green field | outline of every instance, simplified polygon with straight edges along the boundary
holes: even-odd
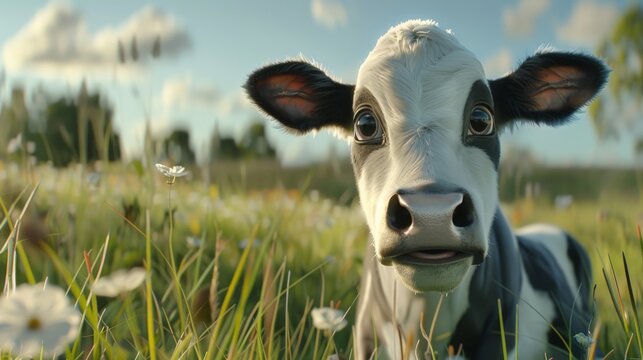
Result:
[[[46,281],[66,288],[85,316],[80,337],[66,349],[66,359],[130,358],[189,359],[325,359],[336,352],[342,358],[352,358],[352,331],[364,249],[369,236],[356,197],[350,168],[346,163],[297,169],[280,169],[274,164],[220,164],[208,170],[191,169],[193,177],[178,178],[171,187],[155,169],[134,164],[104,167],[99,178],[80,166],[61,170],[43,166],[29,169],[0,162],[0,197],[3,215],[0,236],[4,244],[25,205],[27,210],[21,219],[15,274],[18,283]],[[501,178],[501,193],[506,216],[516,226],[534,222],[551,222],[565,228],[587,246],[594,265],[597,311],[596,322],[599,348],[612,359],[640,358],[643,350],[639,322],[643,321],[643,244],[636,228],[643,220],[643,198],[637,174],[632,171],[541,169],[517,177],[511,174]],[[142,266],[149,272],[146,285],[115,298],[93,296],[89,289],[100,269],[103,276],[119,269]],[[347,311],[348,327],[331,335],[316,329],[311,325],[310,309],[327,305]],[[525,198],[521,189],[529,181],[543,183],[540,196]],[[568,208],[555,209],[553,199],[558,194],[572,194],[575,200]],[[0,266],[5,270],[8,250],[1,254]],[[629,278],[624,271],[623,256],[627,259]],[[26,200],[38,184],[32,202]]]

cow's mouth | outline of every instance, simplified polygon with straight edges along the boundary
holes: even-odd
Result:
[[[421,265],[430,265],[447,264],[459,261],[467,258],[473,256],[471,253],[448,249],[427,249],[425,250],[419,250],[413,251],[396,256],[393,260],[397,262],[402,263]]]

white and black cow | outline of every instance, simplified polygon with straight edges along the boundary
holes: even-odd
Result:
[[[373,238],[365,257],[356,328],[357,358],[400,358],[403,353],[423,359],[429,348],[419,328],[429,329],[440,297],[444,294],[434,331],[432,348],[442,359],[449,345],[461,350],[468,359],[500,359],[502,354],[497,303],[500,299],[509,358],[542,359],[546,353],[560,358],[570,347],[576,357],[585,350],[572,338],[577,333],[587,334],[591,319],[591,270],[586,252],[569,236],[555,227],[542,225],[525,228],[513,234],[499,206],[497,184],[500,151],[498,134],[519,122],[561,126],[603,87],[608,71],[600,60],[578,53],[540,52],[526,59],[516,71],[500,79],[488,80],[478,59],[449,32],[441,30],[435,22],[414,20],[395,26],[381,37],[360,68],[355,86],[338,83],[313,64],[303,61],[287,61],[263,67],[251,74],[244,88],[256,105],[288,129],[300,134],[331,127],[351,140],[352,161],[362,207]],[[519,320],[517,355],[514,338],[516,315]]]

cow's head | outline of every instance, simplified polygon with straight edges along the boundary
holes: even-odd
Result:
[[[245,87],[254,103],[290,130],[300,133],[331,127],[351,140],[352,159],[362,207],[374,240],[375,253],[381,264],[392,265],[403,282],[414,291],[448,291],[458,285],[472,265],[482,262],[486,256],[491,225],[498,205],[497,174],[500,153],[498,133],[519,121],[550,125],[562,124],[597,93],[606,80],[607,70],[599,60],[585,55],[554,52],[542,52],[526,59],[516,71],[500,79],[488,81],[478,59],[460,44],[451,33],[440,30],[433,21],[409,21],[390,29],[378,42],[361,66],[355,86],[337,83],[313,64],[301,61],[288,61],[264,67],[251,74]]]

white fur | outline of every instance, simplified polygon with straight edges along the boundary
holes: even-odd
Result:
[[[519,320],[518,339],[518,346],[519,356],[515,357],[515,347],[508,357],[510,359],[540,359],[544,358],[544,351],[547,347],[548,334],[550,330],[549,324],[551,324],[555,316],[555,310],[554,305],[546,292],[541,292],[534,289],[528,281],[526,272],[522,269],[522,276],[523,280],[521,289],[518,316]],[[516,329],[505,329],[505,331],[513,333]]]
[[[388,201],[397,190],[424,184],[430,181],[448,182],[459,186],[468,191],[478,215],[482,218],[482,228],[488,232],[497,206],[497,174],[492,162],[481,149],[463,145],[462,140],[462,113],[471,85],[478,80],[486,81],[482,66],[475,56],[459,44],[453,36],[436,27],[434,22],[409,21],[390,30],[381,38],[361,67],[357,78],[356,89],[368,88],[378,101],[386,123],[389,145],[369,155],[358,183],[364,212],[375,240],[376,254],[379,249],[378,239],[386,224],[385,218]]]
[[[375,253],[379,254],[380,245],[378,241],[386,226],[385,219],[388,201],[397,190],[412,187],[432,181],[452,183],[468,191],[482,223],[483,232],[488,233],[497,205],[497,174],[491,161],[481,149],[465,146],[462,142],[462,114],[465,102],[472,84],[479,79],[485,81],[485,75],[480,62],[451,35],[438,28],[432,22],[410,21],[391,29],[381,38],[361,67],[357,78],[356,91],[362,88],[368,88],[378,101],[385,120],[389,145],[368,156],[358,183],[364,212],[375,240]]]
[[[387,230],[386,213],[389,199],[400,189],[411,188],[431,182],[450,183],[464,189],[470,196],[488,248],[487,239],[498,204],[497,173],[494,164],[482,149],[462,144],[463,112],[472,84],[480,80],[486,83],[486,77],[479,61],[448,32],[438,29],[435,22],[414,20],[394,27],[381,37],[360,68],[356,85],[356,93],[367,88],[377,101],[384,119],[387,136],[387,145],[370,153],[362,165],[357,183],[363,210],[374,240],[375,255],[379,258],[383,235]],[[379,322],[379,355],[398,359],[402,341],[410,336],[423,352],[426,345],[419,332],[419,325],[429,330],[440,294],[433,292],[418,294],[404,286],[391,266],[378,265],[379,278],[367,274],[366,290],[376,286],[381,286],[399,328],[391,323]],[[519,320],[519,359],[543,358],[549,327],[555,316],[555,309],[547,293],[537,291],[529,284],[526,273],[522,269],[523,285],[520,291]],[[437,320],[432,346],[442,353],[459,320],[469,306],[469,285],[473,271],[471,267],[460,285],[444,298]],[[521,233],[542,243],[550,249],[563,269],[568,283],[578,285],[569,262],[564,234],[554,228],[541,226],[524,229]],[[362,309],[357,318],[362,319],[368,316],[368,310]],[[425,324],[419,324],[420,312],[425,312]],[[513,333],[515,329],[505,329]]]
[[[560,228],[547,224],[532,224],[516,230],[516,235],[523,236],[540,243],[547,247],[555,258],[558,264],[562,269],[566,280],[566,284],[570,284],[570,289],[572,294],[576,294],[580,285],[581,279],[576,279],[572,263],[567,256],[568,250],[568,242],[565,234]],[[584,284],[584,286],[589,286],[589,284]]]
[[[481,63],[450,34],[438,28],[434,22],[410,21],[393,28],[381,37],[361,67],[357,78],[356,89],[367,88],[378,101],[386,123],[388,145],[370,154],[363,166],[358,185],[362,207],[373,236],[376,255],[379,250],[378,238],[385,230],[388,199],[398,190],[435,181],[452,183],[468,191],[482,223],[483,231],[488,234],[497,205],[497,176],[493,163],[480,148],[464,146],[462,142],[462,119],[464,106],[471,86],[475,81],[486,79]],[[396,306],[394,310],[405,337],[411,334],[419,340],[419,311],[425,311],[426,318],[425,329],[429,329],[439,294],[435,293],[416,294],[401,284],[391,267],[378,265],[382,284],[388,297],[386,303],[393,304],[392,293],[396,294]],[[471,269],[463,283],[444,299],[436,327],[436,334],[452,334],[458,321],[468,306],[468,282],[473,271]],[[396,354],[399,343],[386,341],[383,348]],[[434,339],[433,347],[439,348],[440,342]],[[389,333],[385,338],[398,338]],[[388,291],[387,287],[394,287],[395,291]]]

